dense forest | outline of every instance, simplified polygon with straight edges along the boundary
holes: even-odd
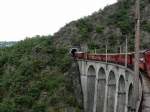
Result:
[[[124,53],[125,37],[129,38],[128,39],[128,51],[134,51],[134,34],[135,32],[134,27],[135,23],[134,12],[134,0],[121,0],[115,4],[106,7],[102,10],[95,12],[90,16],[82,18],[76,21],[69,23],[52,36],[36,36],[32,38],[28,38],[22,41],[15,43],[13,46],[0,48],[0,112],[66,112],[66,108],[68,112],[81,112],[83,109],[83,105],[79,104],[78,100],[79,96],[76,98],[74,86],[69,71],[71,64],[72,60],[69,54],[69,49],[73,46],[78,46],[87,45],[89,51],[96,49],[101,53],[105,52],[105,45],[108,44],[108,52],[118,52],[120,47]],[[141,49],[146,49],[150,48],[150,41],[149,37],[150,33],[150,4],[149,0],[142,0],[141,3]]]
[[[70,64],[69,58],[67,53],[69,49],[63,48],[57,49],[53,47],[51,36],[44,36],[40,37],[38,36],[31,39],[27,39],[19,42],[14,45],[15,46],[3,48],[0,49],[0,112],[56,112],[60,112],[64,110],[62,109],[69,106],[72,107],[81,108],[77,104],[72,92],[71,84],[65,78],[64,72],[66,73]]]

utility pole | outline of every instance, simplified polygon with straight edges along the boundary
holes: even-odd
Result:
[[[106,41],[105,50],[106,58],[106,62],[107,64],[108,52],[108,38]]]
[[[139,101],[139,64],[140,50],[140,0],[136,0],[136,5],[135,18],[136,22],[135,29],[135,53],[134,68],[134,72],[135,72],[134,76],[135,74],[134,79],[134,101],[135,99],[134,103],[134,107],[136,110],[134,111],[138,112],[138,106],[137,108]]]
[[[125,36],[126,45],[125,48],[125,66],[127,69],[128,56],[128,38],[126,34]]]

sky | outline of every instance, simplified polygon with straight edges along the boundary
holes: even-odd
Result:
[[[118,0],[0,0],[0,41],[17,41],[25,39],[27,37],[31,37],[37,35],[52,35],[56,32],[62,27],[66,24],[74,20],[76,20],[82,17],[90,15],[94,12],[104,8],[105,6],[116,2]]]

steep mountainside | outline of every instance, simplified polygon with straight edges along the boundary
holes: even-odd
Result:
[[[135,24],[134,15],[134,0],[118,0],[121,2],[105,7],[104,9],[94,13],[90,16],[82,18],[76,21],[71,22],[62,28],[56,33],[52,36],[37,36],[31,39],[27,39],[23,41],[21,41],[10,47],[4,48],[0,48],[0,112],[81,112],[83,107],[82,102],[82,94],[80,82],[79,77],[80,73],[79,73],[77,64],[74,61],[71,66],[71,60],[68,54],[70,47],[75,46],[79,46],[81,47],[87,45],[90,51],[96,49],[100,52],[105,52],[105,46],[107,42],[109,52],[117,52],[121,48],[123,53],[125,42],[125,37],[128,37],[129,52],[134,50],[134,22]],[[150,31],[150,0],[141,0],[141,34],[142,38],[141,40],[142,44],[141,48],[146,49],[150,48],[150,37],[149,39]]]
[[[134,7],[134,0],[119,0],[121,1],[117,3],[109,6],[105,6],[104,10],[98,10],[100,11],[94,13],[90,16],[82,18],[77,21],[74,21],[68,24],[64,27],[59,30],[54,36],[57,41],[56,44],[57,47],[63,46],[82,45],[87,44],[90,50],[95,48],[100,49],[100,52],[104,52],[106,43],[108,44],[109,53],[110,52],[118,52],[118,49],[122,48],[122,51],[124,51],[125,41],[125,37],[128,37],[129,52],[134,50],[134,31],[135,33],[134,25],[135,21],[134,14],[135,5]],[[142,44],[141,48],[144,49],[150,48],[150,41],[149,37],[150,33],[150,1],[148,0],[141,0],[141,28]],[[113,49],[111,49],[112,47],[113,45]]]
[[[40,37],[38,36],[31,39],[27,39],[19,42],[14,45],[15,46],[3,48],[0,49],[0,112],[67,112],[73,112],[70,110],[74,110],[79,112],[82,108],[82,104],[78,104],[73,92],[72,79],[67,73],[70,65],[70,59],[67,54],[68,50],[66,48],[62,47],[58,49],[52,46],[52,41],[51,36],[46,36]]]

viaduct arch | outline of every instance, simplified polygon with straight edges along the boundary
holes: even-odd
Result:
[[[126,105],[125,106],[126,102],[125,99],[126,101],[126,95],[125,84],[125,80],[123,76],[121,75],[119,79],[118,91],[118,95],[117,108],[117,112],[125,112],[125,107]]]
[[[114,112],[114,111],[115,107],[114,109],[115,105],[115,100],[116,86],[116,82],[115,73],[112,71],[110,71],[108,78],[108,87],[107,100],[107,112]]]
[[[90,65],[88,69],[87,76],[87,112],[92,112],[94,103],[95,88],[96,73],[94,66]]]
[[[96,107],[96,112],[100,112],[99,111],[103,112],[104,110],[105,95],[106,87],[106,74],[104,68],[101,67],[98,72],[97,87],[97,92]]]
[[[117,64],[101,62],[89,60],[77,60],[78,62],[80,72],[81,76],[81,81],[83,93],[84,100],[84,104],[85,112],[130,112],[134,110],[135,110],[136,107],[133,107],[132,102],[133,104],[133,83],[134,73],[132,70],[125,67]]]
[[[130,84],[128,92],[128,106],[127,104],[128,108],[127,106],[127,112],[132,112],[132,103],[133,91],[133,84]]]

